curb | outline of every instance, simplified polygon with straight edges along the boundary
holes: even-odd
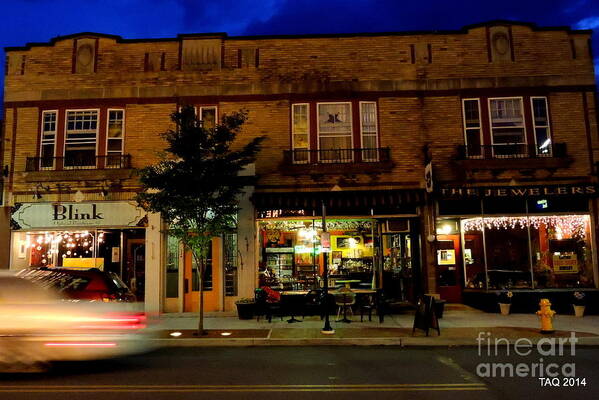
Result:
[[[221,339],[197,339],[193,338],[187,339],[155,339],[151,341],[162,347],[230,347],[277,346],[389,346],[412,347],[477,347],[476,339],[465,338],[421,337],[381,338],[328,338],[289,339],[247,338]],[[599,337],[579,337],[577,346],[599,346]],[[526,338],[535,345],[541,338]],[[509,344],[513,345],[516,341],[510,340]]]

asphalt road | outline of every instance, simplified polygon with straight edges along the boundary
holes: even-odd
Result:
[[[479,355],[477,348],[450,348],[406,349],[395,347],[203,347],[190,348],[166,348],[143,356],[89,363],[72,363],[56,365],[49,372],[38,374],[0,374],[0,399],[180,399],[312,399],[450,399],[459,396],[459,400],[478,399],[516,399],[536,397],[540,399],[599,399],[599,348],[577,348],[575,356],[547,357],[534,352],[530,356],[506,355],[504,348],[497,357],[492,353]],[[560,373],[565,364],[574,363],[576,380],[565,381],[563,377],[558,378],[560,387],[542,387],[538,377],[479,377],[476,372],[494,371],[480,366],[489,363],[538,364],[541,357],[544,367],[553,362],[557,364]],[[503,367],[495,370],[498,374]]]

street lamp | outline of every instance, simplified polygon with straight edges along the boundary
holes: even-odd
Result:
[[[324,309],[325,323],[323,328],[320,333],[330,335],[335,334],[335,330],[331,327],[329,319],[329,311],[328,280],[328,253],[323,251],[323,256],[324,274],[323,278],[324,288]],[[323,233],[327,232],[326,223],[326,207],[323,199],[321,202],[322,206],[322,231]]]

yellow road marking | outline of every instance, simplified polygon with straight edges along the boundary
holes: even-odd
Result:
[[[356,391],[361,392],[384,391],[473,391],[488,390],[484,384],[472,383],[451,383],[447,384],[400,384],[324,385],[195,385],[78,385],[61,386],[57,385],[46,386],[38,385],[27,387],[13,385],[9,386],[0,386],[0,393],[25,393],[62,392],[66,393],[81,392],[89,393],[94,392],[113,392],[118,393],[141,392],[176,392],[180,393],[191,392],[311,392],[337,392]]]

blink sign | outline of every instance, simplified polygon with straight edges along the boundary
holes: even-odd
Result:
[[[145,216],[145,212],[133,203],[127,202],[99,202],[95,203],[28,203],[18,204],[13,208],[12,217],[12,223],[13,229],[30,229],[64,227],[68,226],[79,227],[111,227],[138,226],[141,219]]]

